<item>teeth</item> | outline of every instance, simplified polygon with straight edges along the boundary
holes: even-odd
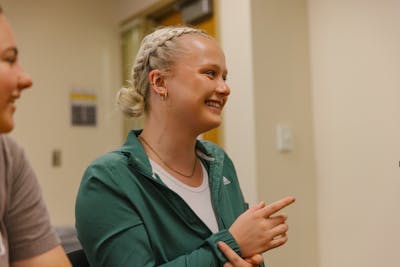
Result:
[[[211,101],[207,101],[207,105],[210,106],[218,108],[222,107],[221,106],[221,104],[217,102]]]

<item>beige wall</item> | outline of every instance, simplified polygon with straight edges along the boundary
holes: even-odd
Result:
[[[252,4],[253,58],[255,113],[256,150],[258,181],[258,196],[270,202],[287,195],[294,195],[297,200],[295,204],[284,211],[289,215],[289,242],[285,247],[266,253],[266,263],[272,266],[318,267],[317,229],[316,212],[316,184],[314,156],[311,105],[310,73],[308,49],[308,40],[307,9],[306,0],[293,1],[289,0],[252,0]],[[291,128],[293,139],[293,150],[289,152],[278,152],[276,141],[276,128],[279,124]]]
[[[113,7],[114,17],[117,21],[122,21],[130,18],[138,13],[139,13],[160,2],[165,2],[169,0],[145,0],[147,1],[139,0],[114,0],[113,2],[115,3]]]
[[[116,26],[110,19],[110,7],[106,1],[89,0],[85,1],[76,0],[62,1],[43,0],[39,1],[21,0],[1,0],[2,4],[8,17],[12,24],[19,44],[22,63],[27,71],[33,76],[34,82],[33,88],[25,92],[19,101],[16,116],[17,125],[13,135],[25,149],[38,176],[54,225],[74,225],[74,205],[76,193],[83,171],[91,161],[101,154],[120,144],[121,134],[120,113],[114,110],[113,97],[120,83],[118,31]],[[69,93],[72,88],[91,89],[98,95],[98,127],[70,127]],[[59,148],[62,152],[62,166],[57,168],[51,167],[51,151]]]
[[[228,72],[228,83],[231,88],[231,94],[224,112],[224,120],[223,124],[224,134],[224,141],[226,150],[235,163],[236,170],[238,174],[241,186],[246,199],[252,206],[259,201],[257,189],[257,167],[255,148],[256,143],[255,134],[255,116],[253,86],[253,80],[252,35],[250,14],[251,0],[218,0],[218,16],[216,17],[218,28],[217,32],[226,57]]]
[[[345,1],[329,0],[309,0],[312,87],[318,183],[318,211],[321,257],[321,267],[355,267],[400,266],[399,250],[400,238],[400,217],[399,213],[400,193],[400,125],[399,121],[400,115],[400,27],[400,1],[390,0],[386,1],[374,0],[369,1],[349,0]]]

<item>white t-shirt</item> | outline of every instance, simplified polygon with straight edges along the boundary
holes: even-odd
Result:
[[[208,180],[208,174],[205,168],[201,162],[203,176],[203,180],[201,185],[197,187],[188,186],[180,181],[174,177],[167,171],[157,163],[150,159],[151,167],[152,165],[153,172],[157,173],[160,178],[168,187],[179,195],[208,227],[213,233],[219,232],[218,224],[214,212],[211,201],[211,197],[209,185]]]

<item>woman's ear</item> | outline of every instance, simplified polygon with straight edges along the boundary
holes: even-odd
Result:
[[[150,89],[154,91],[157,95],[162,96],[166,96],[167,94],[167,90],[165,84],[165,77],[163,73],[158,69],[155,69],[150,71],[148,76],[150,85]]]

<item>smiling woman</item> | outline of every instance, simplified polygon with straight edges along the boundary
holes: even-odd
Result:
[[[70,264],[51,225],[45,204],[42,198],[39,185],[35,175],[22,149],[6,134],[14,128],[14,121],[13,116],[16,109],[16,101],[21,95],[22,91],[32,85],[32,81],[29,75],[24,72],[18,61],[18,49],[10,26],[6,19],[0,5],[0,204],[0,266],[25,267],[50,267],[55,266],[66,267]]]
[[[197,140],[197,135],[221,125],[221,112],[227,102],[230,90],[226,82],[228,72],[223,51],[212,37],[198,29],[182,26],[172,26],[158,29],[144,38],[132,68],[131,87],[120,89],[117,98],[122,111],[129,116],[140,116],[146,114],[144,130],[130,132],[126,142],[122,147],[95,160],[86,171],[81,183],[76,204],[76,225],[79,238],[91,265],[100,267],[105,266],[188,266],[195,267],[205,266],[244,267],[263,266],[261,253],[282,245],[287,241],[286,216],[273,214],[294,201],[294,197],[287,197],[269,206],[262,203],[249,209],[243,198],[232,161],[220,147],[209,142]]]
[[[0,132],[8,132],[12,130],[14,126],[13,115],[15,111],[15,100],[19,98],[22,91],[32,85],[32,81],[29,75],[24,72],[18,62],[18,52],[13,34],[9,25],[4,16],[5,15],[0,15],[0,32],[1,30],[0,43]]]

